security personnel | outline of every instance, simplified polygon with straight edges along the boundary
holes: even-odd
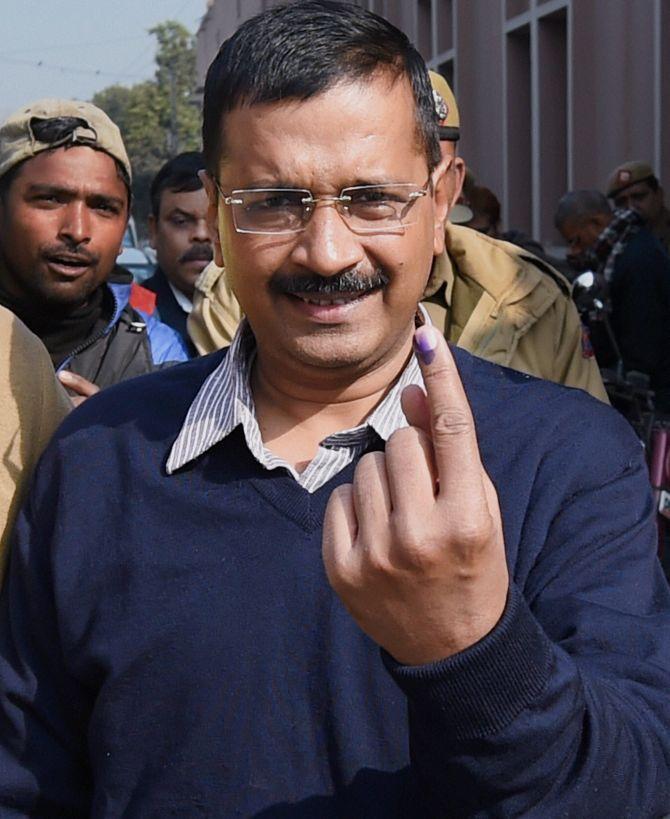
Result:
[[[434,324],[441,328],[449,341],[483,358],[535,376],[585,390],[605,402],[607,397],[593,353],[570,295],[570,285],[562,275],[532,254],[510,243],[494,239],[469,228],[447,222],[446,227],[446,252],[436,259],[426,291],[425,305]],[[199,352],[206,354],[229,344],[242,314],[223,271],[212,264],[205,269],[196,284],[193,310],[188,319],[188,331]],[[466,171],[463,159],[457,155],[456,147],[460,134],[459,114],[454,96],[444,78],[430,71],[444,161],[452,163],[448,173],[451,201],[455,201],[462,187]]]
[[[644,217],[648,226],[669,253],[670,251],[670,210],[664,205],[664,192],[652,168],[648,163],[640,161],[632,161],[623,164],[614,169],[607,182],[606,195],[617,209],[633,208]]]

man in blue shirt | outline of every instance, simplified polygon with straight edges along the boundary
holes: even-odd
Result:
[[[639,446],[622,419],[590,397],[450,350],[418,307],[435,254],[441,252],[449,207],[427,69],[402,32],[354,5],[314,0],[273,9],[246,23],[225,43],[207,75],[203,127],[210,220],[217,228],[216,261],[224,259],[246,318],[228,349],[95,397],[69,419],[44,458],[20,521],[0,616],[0,806],[11,815],[279,817],[658,816],[670,806],[668,766],[669,595],[654,553],[653,507]]]

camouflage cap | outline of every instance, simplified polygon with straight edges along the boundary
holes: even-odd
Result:
[[[612,172],[608,180],[606,188],[606,196],[612,197],[629,187],[640,182],[655,178],[655,174],[653,168],[648,163],[640,161],[630,161],[619,166]]]
[[[435,109],[439,122],[439,140],[458,141],[460,137],[460,119],[455,97],[445,78],[436,72],[431,70],[429,74],[435,101]]]
[[[66,145],[80,144],[104,151],[120,163],[131,179],[131,165],[119,129],[102,110],[88,102],[62,99],[42,99],[28,105],[13,113],[0,127],[0,177],[4,176],[14,166],[44,151]],[[63,136],[44,141],[38,135],[40,131],[39,125],[44,121],[60,118],[76,120]]]

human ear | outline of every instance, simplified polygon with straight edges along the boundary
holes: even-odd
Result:
[[[438,255],[444,250],[445,232],[445,223],[451,209],[460,196],[465,174],[465,165],[463,160],[459,157],[444,153],[442,159],[433,172],[432,177],[434,196],[434,255]]]
[[[153,213],[148,216],[147,224],[149,233],[149,242],[150,246],[154,249],[156,248],[156,237],[157,225],[155,215],[154,217]]]

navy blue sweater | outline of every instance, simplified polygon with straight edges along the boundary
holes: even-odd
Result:
[[[285,819],[420,816],[653,817],[670,810],[669,594],[654,554],[653,511],[639,445],[615,412],[585,395],[504,370],[459,352],[457,360],[475,416],[483,461],[499,493],[512,583],[506,612],[494,631],[472,648],[440,663],[419,667],[400,667],[359,631],[327,584],[320,556],[323,509],[334,486],[351,478],[351,467],[311,496],[283,470],[264,471],[248,453],[240,430],[171,477],[163,466],[190,404],[220,353],[106,390],[71,415],[44,457],[20,520],[0,616],[0,815],[54,817],[281,817]]]

